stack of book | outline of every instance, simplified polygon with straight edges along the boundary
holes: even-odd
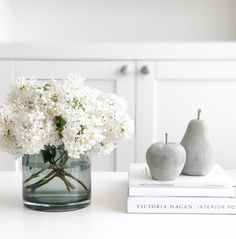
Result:
[[[231,180],[221,167],[220,165],[215,165],[212,171],[207,176],[192,176],[180,175],[177,179],[170,181],[160,181],[152,179],[147,164],[131,164],[129,169],[128,202],[127,209],[128,213],[190,213],[195,214],[195,213],[218,214],[236,214],[236,204],[235,191]]]

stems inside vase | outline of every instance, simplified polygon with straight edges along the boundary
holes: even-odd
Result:
[[[60,155],[56,159],[55,147],[53,146],[49,146],[45,147],[45,149],[42,153],[44,164],[45,167],[36,172],[32,173],[32,175],[23,181],[24,187],[26,190],[30,190],[32,192],[45,185],[57,177],[58,178],[64,183],[66,188],[69,194],[73,189],[76,189],[76,186],[68,179],[71,179],[79,184],[83,187],[87,193],[88,189],[84,183],[81,180],[74,176],[70,173],[66,171],[65,166],[69,158],[66,150],[64,150],[64,146],[63,145],[58,147],[58,151]],[[27,185],[24,184],[26,184],[32,180],[40,176],[45,170],[50,170],[50,171],[47,175],[42,177],[37,181],[31,184]]]

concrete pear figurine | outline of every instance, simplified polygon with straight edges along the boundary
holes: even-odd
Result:
[[[146,153],[146,159],[152,178],[158,180],[172,180],[179,176],[184,166],[186,157],[186,153],[184,147],[181,145],[177,143],[168,143],[168,136],[169,135],[165,134],[166,136],[165,143],[160,143],[162,142],[152,144],[148,149]]]
[[[212,168],[215,162],[215,150],[208,136],[207,127],[204,121],[200,119],[201,110],[199,108],[197,119],[194,119],[189,122],[187,129],[183,138],[181,142],[186,151],[186,161],[182,173],[188,175],[200,176],[207,175]]]

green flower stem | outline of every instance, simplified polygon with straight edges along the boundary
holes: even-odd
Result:
[[[26,183],[39,176],[39,174],[43,172],[46,168],[44,168],[42,169],[37,172],[32,174],[29,178],[25,179],[23,183],[25,184]]]
[[[67,188],[68,192],[71,192],[71,189],[75,189],[75,187],[70,181],[65,178],[65,176],[64,176],[59,173],[55,176],[58,176],[65,184]]]
[[[56,175],[56,173],[53,169],[51,172],[41,179],[35,183],[32,184],[24,187],[27,189],[31,189],[32,193],[33,192],[38,188],[46,184],[52,180]]]
[[[43,172],[44,170],[48,169],[52,169],[54,165],[51,165],[47,168],[43,168],[37,172],[32,174],[30,177],[24,180],[24,183],[26,183],[39,176],[39,174]],[[59,156],[61,157],[57,157],[59,158],[54,162],[56,163],[62,158],[64,158],[62,157],[66,154],[64,153]]]
[[[65,177],[61,176],[58,175],[58,176],[65,184],[68,192],[70,193],[71,192],[71,188],[70,187],[65,180]]]
[[[84,183],[77,178],[70,174],[65,171],[64,170],[65,176],[67,176],[78,182],[80,185],[81,183],[81,186],[86,190],[84,191],[88,191],[88,189]]]
[[[47,169],[51,169],[51,171],[45,176],[36,182],[30,185],[25,186],[25,189],[29,189],[33,192],[40,187],[48,183],[53,179],[56,177],[60,178],[64,183],[66,187],[68,192],[76,188],[66,177],[68,177],[74,180],[80,184],[85,190],[86,191],[88,191],[88,189],[84,183],[80,180],[67,172],[63,169],[63,167],[66,163],[68,158],[64,158],[67,154],[63,151],[62,153],[59,149],[60,155],[52,164],[49,159],[50,164],[48,168],[43,168],[37,172],[32,174],[30,177],[25,180],[24,179],[24,184],[39,176],[43,171]],[[65,161],[59,162],[59,165],[57,165],[58,160],[63,160],[63,157]]]
[[[72,178],[74,180],[80,184],[85,190],[86,191],[88,191],[88,189],[84,183],[77,178],[63,170],[64,169],[52,169],[52,171],[44,177],[38,181],[30,185],[24,187],[27,189],[31,189],[32,193],[33,192],[40,187],[50,182],[53,178],[58,177],[64,182],[69,193],[70,191],[71,193],[71,188],[72,190],[76,188],[65,176]]]

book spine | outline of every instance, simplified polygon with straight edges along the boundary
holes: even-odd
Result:
[[[130,213],[142,213],[175,214],[236,214],[236,198],[200,198],[202,197],[197,198],[179,197],[174,198],[168,197],[128,197],[127,212]]]
[[[143,197],[144,196],[149,197],[147,196],[154,197],[152,196],[159,197],[209,197],[234,197],[234,191],[233,187],[221,188],[152,188],[130,187],[129,190],[129,196],[139,196]]]
[[[226,182],[216,182],[218,181],[212,182],[204,182],[206,183],[193,181],[177,182],[169,182],[161,183],[157,181],[151,182],[150,183],[144,182],[134,182],[134,180],[130,180],[129,185],[131,187],[135,187],[158,188],[221,188],[233,186],[231,181]]]

